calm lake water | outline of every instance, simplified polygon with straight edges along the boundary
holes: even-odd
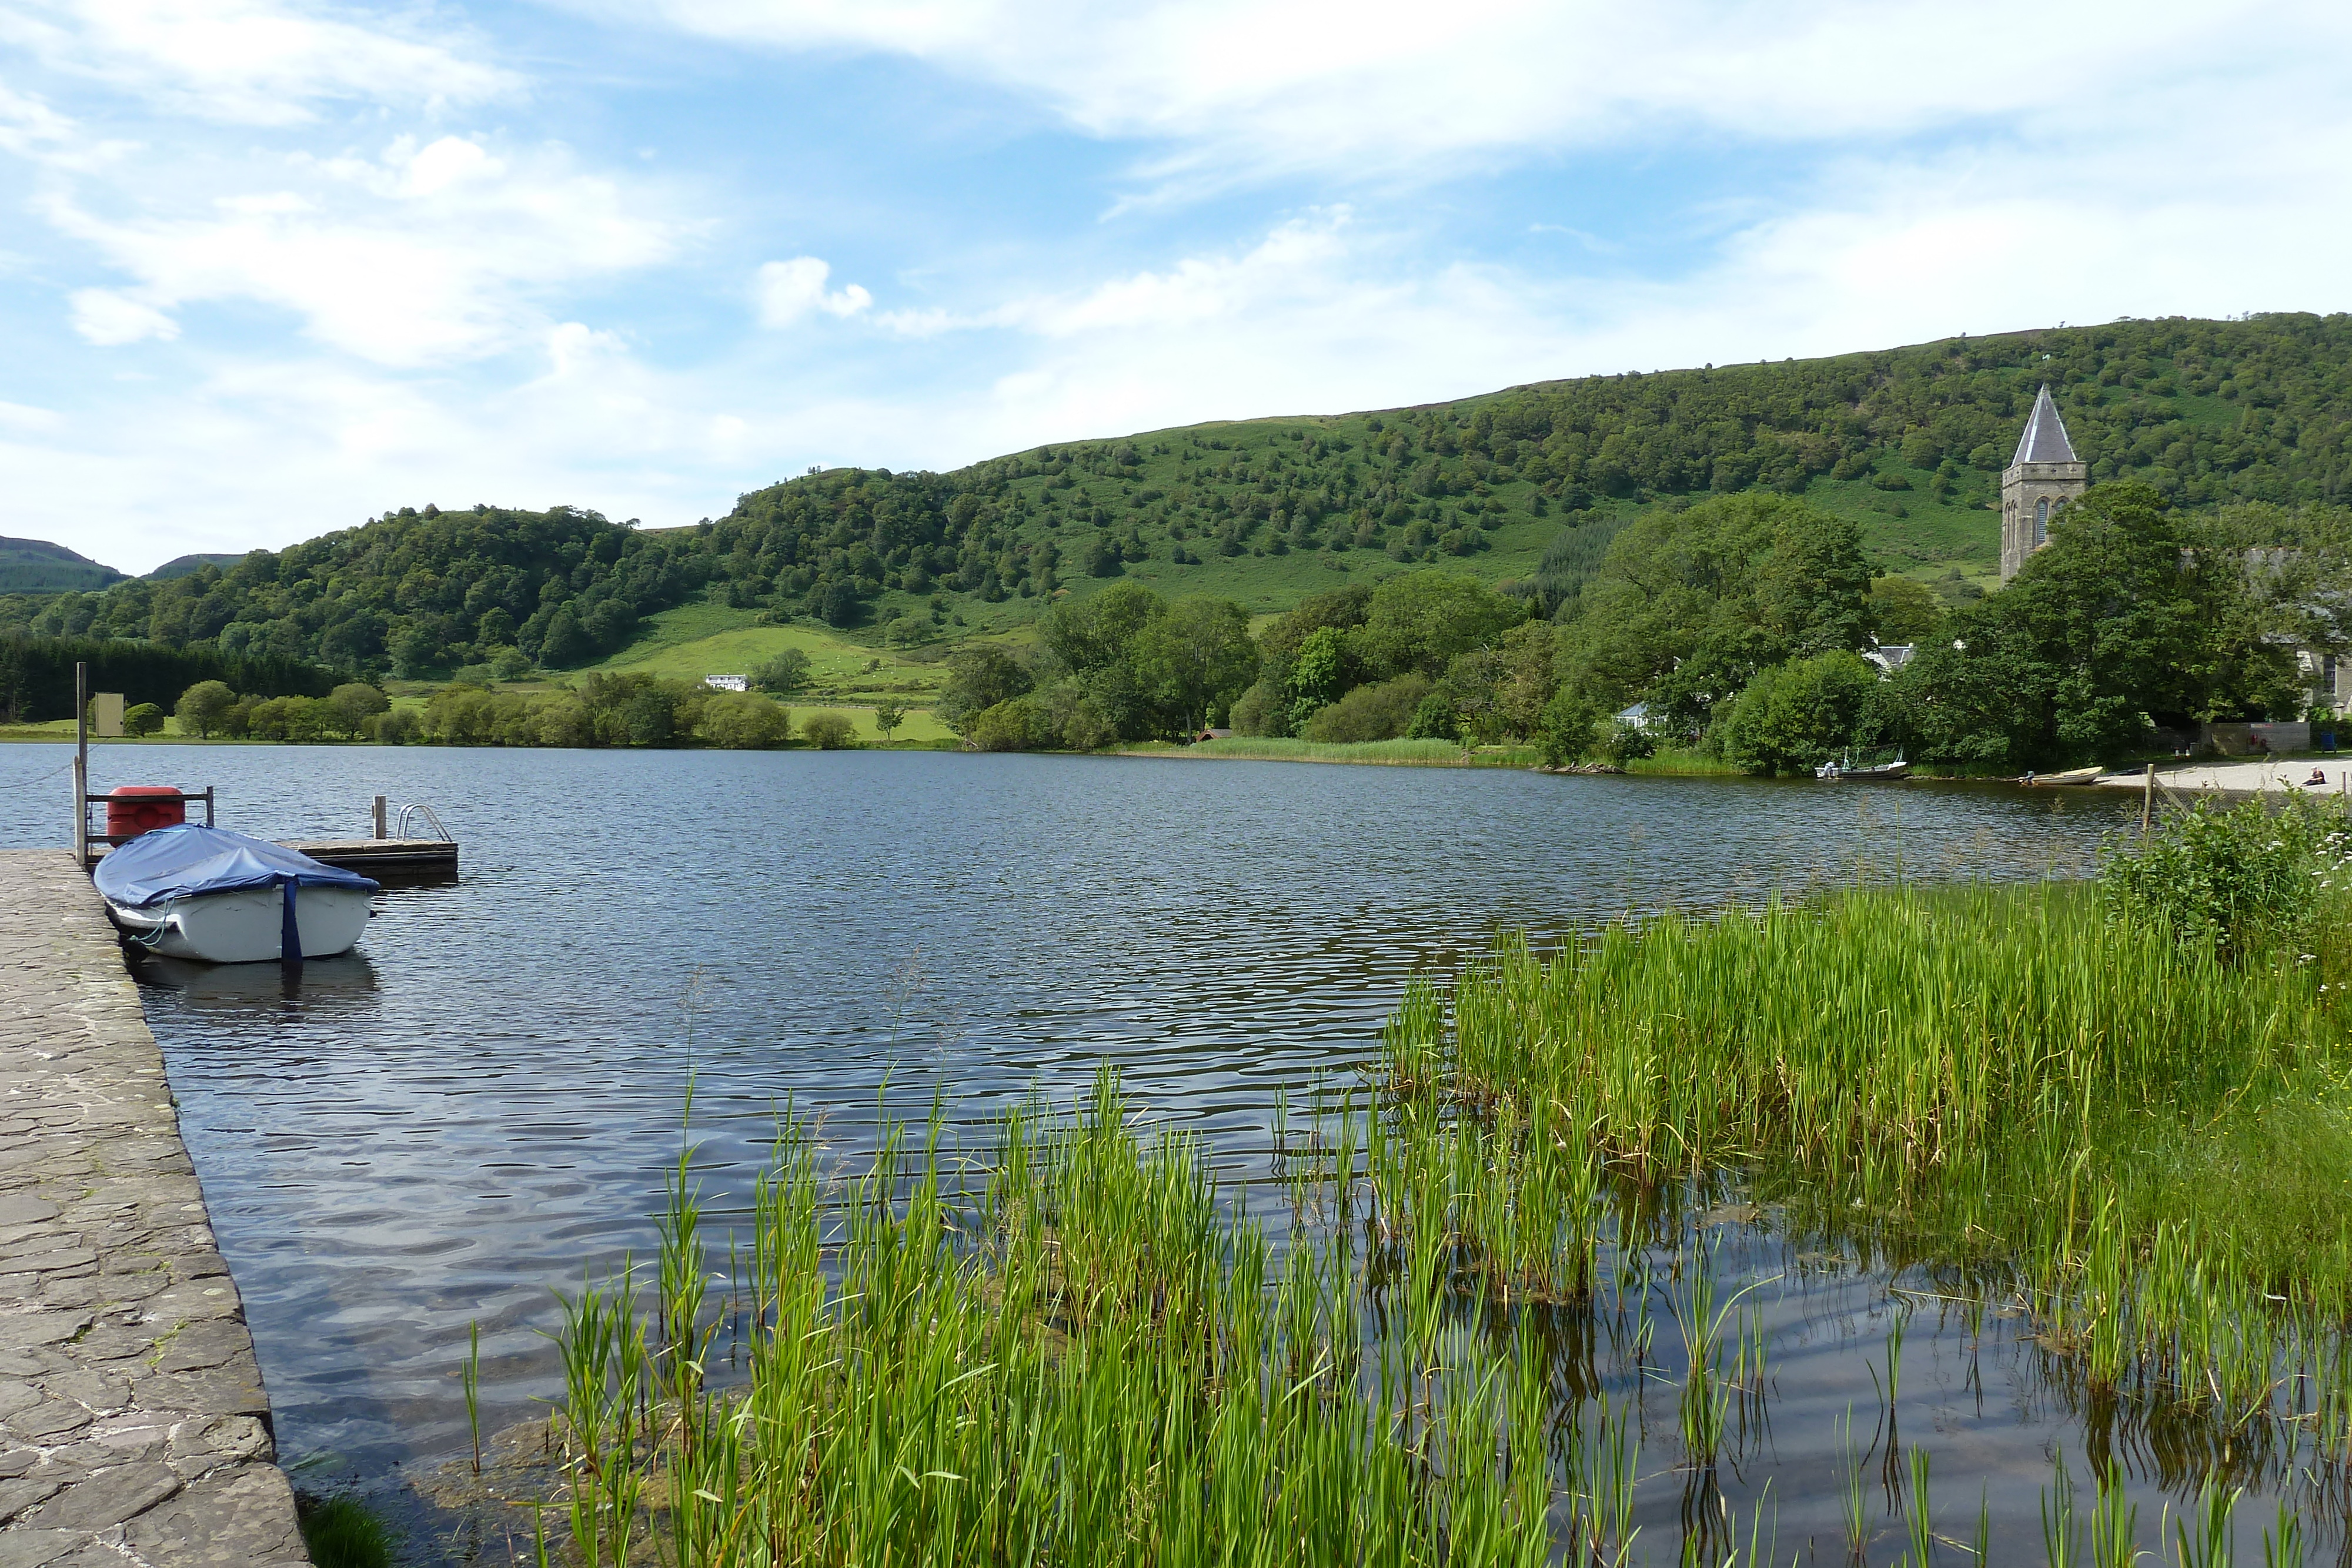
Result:
[[[156,781],[221,789],[221,825],[278,839],[360,834],[373,794],[430,804],[465,848],[457,884],[388,892],[359,954],[283,984],[274,966],[213,970],[142,960],[138,971],[221,1241],[246,1299],[288,1463],[315,1486],[373,1479],[466,1442],[457,1369],[471,1320],[482,1322],[488,1424],[520,1418],[554,1390],[551,1292],[646,1247],[689,1074],[709,1182],[740,1187],[784,1104],[824,1115],[837,1147],[857,1149],[881,1104],[919,1117],[937,1093],[958,1120],[982,1116],[1034,1088],[1071,1091],[1109,1060],[1151,1112],[1206,1133],[1236,1177],[1266,1175],[1275,1089],[1348,1082],[1412,973],[1446,969],[1506,925],[1556,936],[1630,909],[1712,905],[1854,878],[2076,875],[2136,800],[1997,786],[1551,777],[1522,772],[919,753],[656,753],[152,747],[100,750],[92,787]],[[1905,1375],[1973,1524],[1977,1479],[2040,1467],[2073,1427],[1995,1333],[1935,1333],[1929,1313],[1912,1327]],[[1891,1313],[1915,1311],[1876,1278],[1831,1272],[1769,1292],[1782,1350],[1774,1471],[1808,1472],[1846,1403],[1874,1409],[1864,1367]],[[68,821],[63,747],[0,747],[0,845],[60,843]],[[1803,1485],[1781,1481],[1783,1544],[1811,1531]],[[1670,1489],[1647,1504],[1670,1557],[1676,1505]]]

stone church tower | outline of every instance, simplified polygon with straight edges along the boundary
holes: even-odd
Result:
[[[2000,576],[2004,583],[2020,570],[2028,556],[2047,543],[2050,517],[2065,503],[2082,495],[2088,486],[2088,465],[2077,459],[2047,384],[2041,388],[2011,465],[2002,472],[2000,484],[2002,527]]]

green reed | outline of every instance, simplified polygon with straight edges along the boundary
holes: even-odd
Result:
[[[2210,1419],[2226,1467],[2278,1431],[2352,1461],[2351,1061],[2333,1006],[2346,947],[2331,926],[2305,961],[2252,962],[2112,922],[2081,889],[1848,891],[1811,904],[1616,925],[1548,956],[1509,937],[1451,987],[1414,984],[1385,1030],[1374,1095],[1360,1109],[1276,1107],[1276,1173],[1295,1222],[1282,1248],[1236,1213],[1192,1138],[1143,1127],[1109,1074],[1067,1113],[1026,1104],[970,1150],[950,1150],[943,1122],[889,1124],[862,1170],[826,1168],[813,1129],[789,1113],[729,1249],[722,1311],[688,1148],[670,1171],[658,1259],[564,1303],[563,1509],[581,1560],[618,1568],[650,1550],[678,1568],[793,1563],[1631,1563],[1645,1409],[1591,1376],[1602,1343],[1641,1381],[1677,1383],[1682,1464],[1700,1496],[1763,1433],[1771,1363],[1760,1312],[1718,1294],[1714,1251],[1691,1242],[1693,1206],[1747,1193],[1778,1209],[1777,1228],[1890,1270],[1923,1269],[1977,1321],[1986,1302],[2015,1302],[2060,1391]],[[2042,1515],[2052,1565],[2130,1561],[2137,1519],[2109,1461],[2087,1506],[2061,1462]],[[1925,1450],[1895,1437],[1907,1300],[1898,1300],[1885,1343],[1884,1479],[1918,1563],[1934,1552]],[[2209,1498],[2170,1529],[2183,1561],[2226,1562],[2228,1510]],[[1860,1560],[1867,1530],[1850,1411],[1843,1435],[1848,1548]],[[1684,1545],[1717,1562],[1766,1550],[1727,1517]],[[707,1372],[719,1320],[740,1335],[741,1385],[715,1391]],[[1659,1367],[1658,1315],[1679,1333],[1680,1377]],[[2265,1553],[2301,1552],[2283,1524]]]
[[[2097,1113],[2219,1098],[2291,1070],[2334,1030],[2309,967],[2228,967],[2158,929],[2111,925],[2086,892],[2053,887],[1848,892],[1811,904],[1619,924],[1548,957],[1510,938],[1456,981],[1449,1007],[1434,982],[1423,982],[1400,1009],[1385,1038],[1386,1068],[1400,1089],[1436,1082],[1467,1094],[1552,1107],[1623,1171],[1651,1179],[1780,1154],[1836,1179],[1876,1179],[1890,1194],[2005,1134],[2042,1127],[2074,1129]]]
[[[1932,1513],[1928,1490],[1930,1461],[1927,1449],[1915,1445],[1908,1451],[1909,1490],[1909,1507],[1906,1518],[1913,1568],[1928,1568],[1933,1561],[1937,1541],[1932,1523]]]
[[[657,1285],[646,1303],[623,1279],[567,1301],[565,1441],[574,1542],[585,1561],[619,1567],[651,1529],[663,1563],[700,1565],[790,1563],[1281,1562],[1413,1563],[1546,1562],[1564,1475],[1552,1448],[1555,1400],[1532,1346],[1452,1311],[1454,1264],[1441,1245],[1405,1291],[1438,1303],[1401,1343],[1366,1332],[1379,1287],[1349,1243],[1293,1247],[1278,1260],[1259,1229],[1231,1218],[1192,1139],[1140,1133],[1108,1076],[1072,1115],[1027,1106],[999,1126],[976,1189],[943,1149],[941,1126],[888,1128],[870,1167],[836,1184],[820,1177],[811,1130],[790,1119],[753,1192],[749,1239],[747,1384],[721,1396],[700,1375],[712,1322],[698,1291],[709,1268],[688,1160],[671,1178]],[[1621,1424],[1607,1482],[1569,1499],[1594,1551],[1629,1545],[1632,1465]],[[626,1471],[657,1479],[641,1521],[611,1479]],[[1413,1215],[1412,1233],[1443,1237],[1443,1221]]]
[[[480,1412],[479,1404],[479,1340],[478,1319],[469,1321],[467,1353],[460,1369],[461,1390],[467,1415],[471,1442],[471,1472],[478,1477],[481,1469]]]
[[[2173,1523],[2174,1568],[2231,1568],[2234,1562],[2233,1515],[2242,1493],[2239,1489],[2226,1489],[2210,1478],[2200,1490],[2196,1499]]]
[[[2352,1458],[2352,1209],[2340,1174],[2352,1160],[2352,1057],[2335,1002],[2352,967],[2342,906],[2301,933],[2305,950],[2217,955],[2161,924],[2120,923],[2085,887],[1850,890],[1808,904],[1618,924],[1550,955],[1508,936],[1445,990],[1428,981],[1412,988],[1382,1040],[1383,1087],[1426,1134],[1491,1145],[1494,1180],[1463,1205],[1469,1213],[1533,1209],[1541,1188],[1509,1154],[1539,1122],[1562,1160],[1581,1160],[1583,1176],[1544,1173],[1596,1213],[1594,1179],[1653,1188],[1731,1167],[1786,1208],[1790,1231],[1937,1270],[1973,1301],[2013,1293],[2029,1307],[2039,1340],[2091,1388],[2211,1413],[2226,1427],[2260,1415],[2305,1419],[2333,1454]],[[1465,1230],[1484,1254],[1508,1256],[1508,1235],[1473,1220]],[[1887,1335],[1885,1395],[1899,1398],[1901,1323]]]
[[[1866,1515],[1864,1484],[1867,1454],[1854,1446],[1853,1428],[1853,1410],[1850,1405],[1838,1424],[1839,1446],[1843,1462],[1840,1471],[1840,1515],[1850,1559],[1857,1563],[1864,1560],[1869,1533]]]

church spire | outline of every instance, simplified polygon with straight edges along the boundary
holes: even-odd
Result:
[[[2011,463],[2074,463],[2078,461],[2047,383],[2042,386]]]

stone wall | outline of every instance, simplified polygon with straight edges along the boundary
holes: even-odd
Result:
[[[100,901],[66,851],[0,852],[0,1568],[144,1564],[294,1565],[306,1563],[289,1483],[276,1465],[268,1405],[236,1287],[215,1243],[199,1184],[180,1134],[163,1061]]]
[[[2305,751],[2312,747],[2311,725],[2302,721],[2226,722],[2200,725],[2197,741],[2197,750],[2229,757],[2239,757]]]
[[[2015,463],[2001,475],[2002,532],[2000,578],[2003,582],[2013,577],[2038,546],[2033,538],[2036,502],[2048,499],[2053,514],[2061,505],[2084,494],[2088,485],[2088,465],[2082,463]]]

